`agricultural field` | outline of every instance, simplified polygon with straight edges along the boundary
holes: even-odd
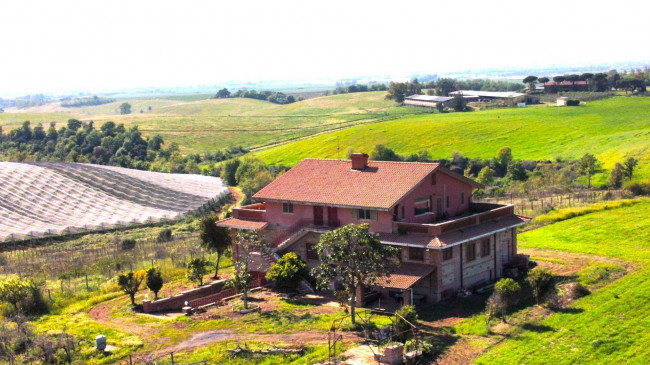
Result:
[[[37,238],[94,230],[103,230],[135,224],[141,224],[175,219],[226,198],[231,192],[220,178],[186,174],[168,174],[97,165],[47,162],[29,163],[0,162],[0,242]]]
[[[258,151],[256,155],[269,164],[293,165],[305,157],[336,158],[338,145],[343,152],[352,147],[355,151],[371,151],[376,144],[382,144],[400,154],[414,153],[421,150],[427,150],[433,158],[450,158],[453,151],[458,151],[469,157],[491,158],[503,146],[511,147],[515,159],[553,160],[559,157],[566,159],[577,159],[586,153],[593,153],[603,164],[603,169],[610,170],[616,162],[622,162],[625,157],[632,156],[640,160],[635,179],[647,179],[650,175],[650,97],[615,97],[586,103],[578,107],[555,107],[542,105],[538,106],[459,113],[431,114],[407,117],[385,122],[354,127]],[[609,173],[596,175],[594,184],[605,183]]]
[[[426,111],[395,106],[394,102],[384,99],[385,92],[368,92],[320,97],[284,105],[246,98],[212,99],[194,101],[176,100],[170,98],[121,100],[117,102],[95,106],[75,108],[64,108],[48,105],[15,113],[8,112],[0,114],[0,125],[8,129],[18,126],[26,119],[34,123],[65,122],[70,118],[77,118],[83,121],[94,120],[96,127],[107,120],[131,126],[136,124],[145,136],[161,135],[167,143],[177,142],[186,153],[213,151],[232,146],[252,148],[350,126],[397,118],[406,115],[420,114]],[[123,101],[132,104],[132,114],[119,115],[119,106]]]

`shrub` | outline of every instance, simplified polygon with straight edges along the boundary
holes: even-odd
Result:
[[[125,274],[120,274],[118,277],[118,284],[120,288],[124,293],[128,294],[131,300],[132,305],[135,306],[135,301],[134,297],[138,290],[144,278],[143,273],[139,272],[129,272]]]
[[[494,303],[498,306],[502,313],[502,320],[505,324],[506,320],[506,312],[510,306],[516,303],[518,295],[520,291],[520,286],[517,282],[509,278],[498,280],[498,282],[495,285],[494,299]]]
[[[567,101],[567,106],[578,106],[580,104],[580,100],[574,99],[570,99],[568,100]]]
[[[394,330],[396,335],[395,339],[399,341],[403,341],[410,338],[411,332],[411,327],[405,320],[412,324],[417,326],[418,318],[416,309],[414,305],[406,305],[401,308],[395,312],[396,316],[394,326]]]
[[[172,234],[172,230],[168,228],[165,229],[159,232],[157,239],[158,242],[167,242],[171,240]]]
[[[405,352],[417,351],[421,351],[423,356],[431,355],[434,350],[434,346],[429,341],[424,339],[420,340],[411,339],[405,342]]]
[[[532,270],[529,273],[526,280],[531,286],[533,293],[537,303],[538,304],[543,295],[552,287],[553,281],[553,276],[551,272],[548,268],[542,267],[537,267]]]
[[[295,252],[289,252],[281,257],[277,262],[272,265],[266,275],[267,280],[273,281],[281,288],[295,290],[298,285],[307,272],[306,264]]]
[[[196,258],[191,260],[188,264],[187,278],[191,281],[197,283],[199,287],[203,285],[203,278],[208,272],[208,267],[211,266],[209,261],[205,260],[201,258]]]
[[[32,280],[23,280],[16,276],[14,276],[0,281],[0,301],[8,303],[12,305],[15,312],[20,312],[24,314],[39,314],[48,312],[48,308],[42,296],[41,291],[42,284],[36,282]]]
[[[161,272],[157,268],[152,267],[147,270],[146,275],[146,282],[147,288],[154,292],[155,297],[154,300],[158,299],[158,293],[163,285],[163,280]]]
[[[124,239],[126,240],[122,240],[121,245],[122,250],[132,250],[136,245],[136,241],[133,239]]]
[[[650,181],[646,182],[631,182],[625,185],[625,188],[631,192],[634,196],[646,195],[650,195]]]

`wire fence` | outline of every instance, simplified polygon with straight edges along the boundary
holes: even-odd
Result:
[[[507,194],[503,196],[490,198],[478,198],[474,201],[481,202],[503,204],[510,204],[514,205],[516,214],[534,218],[539,215],[547,213],[551,210],[562,208],[569,208],[604,201],[627,198],[625,190],[602,190],[598,191],[592,190],[579,190],[575,191],[562,193],[544,193],[523,195]]]

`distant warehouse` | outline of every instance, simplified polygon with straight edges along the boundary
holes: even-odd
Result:
[[[417,94],[405,97],[404,104],[405,105],[424,107],[431,108],[436,108],[438,105],[438,103],[442,103],[444,105],[448,102],[454,98],[452,97],[436,96],[422,95]]]

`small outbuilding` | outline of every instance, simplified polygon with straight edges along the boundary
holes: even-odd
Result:
[[[569,97],[558,97],[556,101],[558,107],[559,106],[567,106],[568,98]]]

